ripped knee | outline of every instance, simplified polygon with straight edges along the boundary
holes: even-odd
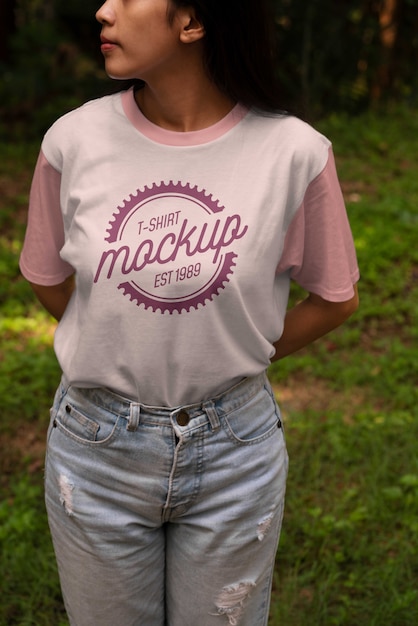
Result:
[[[73,492],[74,486],[69,480],[67,476],[61,474],[59,477],[60,501],[64,509],[68,516],[73,516]]]
[[[216,600],[216,604],[218,615],[225,615],[228,619],[229,626],[238,626],[239,623],[244,611],[245,602],[250,594],[252,589],[257,585],[250,581],[244,581],[236,584],[224,587]]]

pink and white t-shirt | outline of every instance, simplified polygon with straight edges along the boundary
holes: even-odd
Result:
[[[237,105],[223,120],[205,130],[182,133],[168,131],[150,123],[137,108],[132,90],[92,101],[59,119],[45,136],[32,184],[28,226],[20,263],[22,274],[31,282],[42,285],[58,284],[75,271],[77,288],[55,334],[55,350],[66,379],[73,385],[85,387],[103,386],[145,404],[172,407],[204,400],[265,369],[275,351],[272,345],[282,333],[290,280],[330,301],[350,300],[359,275],[354,247],[329,141],[307,124],[289,115],[262,116]]]

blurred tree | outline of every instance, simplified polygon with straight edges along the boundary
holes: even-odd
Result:
[[[283,94],[283,106],[311,120],[337,109],[355,113],[375,104],[380,106],[393,99],[414,102],[418,97],[418,0],[279,0],[270,0],[273,8],[279,55],[278,72]],[[99,26],[94,17],[101,0],[0,0],[0,136],[10,136],[11,132],[27,137],[40,135],[56,117],[85,100],[122,87],[119,83],[106,79],[99,47]]]
[[[393,99],[416,97],[418,85],[418,0],[312,0],[308,3],[303,0],[273,0],[275,6],[277,34],[281,59],[278,70],[287,100],[301,104],[306,113],[312,117],[334,110],[359,111],[375,103],[383,103]]]
[[[87,99],[101,94],[108,86],[103,69],[86,44],[91,38],[84,36],[80,27],[82,20],[69,20],[69,14],[60,12],[62,3],[57,0],[16,0],[15,15],[16,30],[10,40],[11,63],[0,59],[0,136],[9,137],[11,132],[22,139],[39,138],[56,118]],[[90,9],[90,22],[94,28],[94,12],[97,7],[97,1],[84,0],[83,11],[87,5]],[[94,37],[96,44],[95,49],[99,49],[98,29]]]
[[[393,88],[396,77],[396,55],[397,41],[399,33],[399,23],[402,18],[402,14],[404,9],[402,0],[384,0],[376,5],[379,27],[379,38],[380,48],[379,61],[375,76],[371,86],[371,98],[373,102],[381,100],[385,93],[387,93]]]

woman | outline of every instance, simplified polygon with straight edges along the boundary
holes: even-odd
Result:
[[[264,371],[271,361],[295,352],[342,323],[356,309],[358,272],[351,234],[335,171],[330,142],[300,120],[279,113],[266,14],[260,1],[107,0],[97,13],[107,74],[116,79],[136,79],[136,88],[93,101],[59,119],[44,138],[32,185],[28,226],[20,266],[42,304],[59,321],[54,346],[64,374],[51,411],[46,468],[46,501],[66,608],[72,625],[82,626],[163,626],[267,625],[272,574],[283,512],[287,459],[280,414]],[[286,313],[290,279],[296,280],[310,295]]]

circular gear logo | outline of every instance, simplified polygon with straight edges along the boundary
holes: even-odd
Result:
[[[234,242],[246,234],[248,227],[242,224],[240,215],[228,215],[223,206],[208,193],[188,184],[170,182],[152,185],[131,195],[114,213],[105,237],[108,247],[102,254],[96,273],[94,281],[116,279],[121,290],[132,302],[162,313],[189,311],[207,303],[220,293],[228,282],[235,266],[237,255],[231,248]]]

